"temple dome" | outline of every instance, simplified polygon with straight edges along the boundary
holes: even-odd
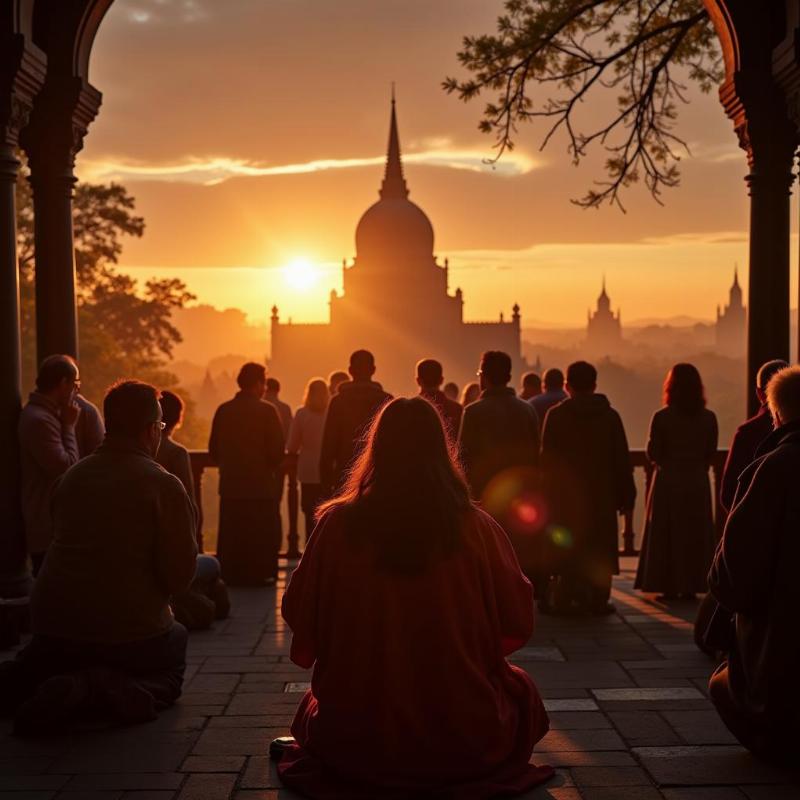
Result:
[[[407,198],[409,193],[404,177],[401,158],[394,96],[392,98],[389,139],[384,179],[380,191],[380,200],[367,209],[359,221],[356,231],[356,247],[357,257],[371,261],[379,261],[421,258],[429,259],[433,256],[434,234],[432,224],[421,208]]]
[[[430,258],[433,254],[434,240],[434,232],[430,220],[421,208],[406,198],[391,197],[381,199],[370,207],[361,217],[356,230],[356,250],[359,257],[368,259],[401,256],[405,258],[422,257]]]

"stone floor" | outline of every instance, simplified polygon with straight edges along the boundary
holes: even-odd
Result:
[[[629,560],[613,591],[619,614],[602,619],[570,620],[540,617],[534,639],[512,659],[531,673],[547,701],[552,730],[538,746],[533,760],[557,767],[557,776],[546,786],[526,796],[528,800],[652,800],[781,800],[800,797],[800,773],[791,774],[757,762],[735,743],[717,717],[704,693],[711,663],[694,648],[691,637],[692,604],[667,607],[631,591],[634,562]],[[34,741],[12,738],[6,721],[0,729],[0,800],[228,800],[291,800],[297,796],[281,789],[266,754],[271,738],[284,734],[309,675],[288,661],[289,634],[276,612],[283,584],[276,589],[235,591],[233,617],[208,632],[191,635],[186,691],[179,704],[150,725]]]

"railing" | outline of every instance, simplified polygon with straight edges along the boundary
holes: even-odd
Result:
[[[288,524],[287,549],[280,556],[290,559],[300,558],[298,526],[299,508],[299,494],[297,476],[297,456],[287,456],[284,461],[282,472],[282,485],[287,488]],[[203,522],[202,479],[205,470],[214,466],[207,451],[191,451],[191,460],[195,491],[200,518],[198,530],[198,539],[201,551],[203,548]],[[727,450],[719,449],[711,465],[712,477],[712,492],[715,524],[718,539],[725,525],[726,514],[719,501],[719,491],[723,468],[727,457]],[[622,538],[623,546],[619,554],[626,556],[639,555],[635,547],[634,508],[624,515]],[[648,460],[644,450],[630,450],[630,457],[634,469],[643,469],[645,474],[645,499],[649,491],[655,466]]]
[[[712,479],[712,499],[717,539],[721,536],[726,520],[726,513],[719,500],[722,474],[728,451],[724,449],[718,449],[711,465]],[[624,515],[624,520],[622,536],[623,546],[619,555],[630,556],[638,555],[635,545],[634,514],[636,509],[632,509]],[[645,476],[645,502],[650,489],[655,467],[649,460],[644,450],[630,450],[630,457],[634,469],[640,468],[644,470]]]
[[[297,456],[286,455],[282,467],[281,486],[287,488],[288,521],[289,525],[286,551],[280,553],[281,558],[296,559],[300,558],[298,525],[299,507],[299,494],[297,476]],[[215,466],[207,451],[193,450],[190,455],[195,494],[199,514],[198,531],[198,548],[203,552],[203,504],[202,481],[205,470]]]

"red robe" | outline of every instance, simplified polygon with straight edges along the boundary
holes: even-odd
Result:
[[[504,531],[485,513],[476,509],[465,522],[462,548],[417,576],[397,575],[376,570],[370,547],[353,544],[343,525],[341,512],[333,512],[317,527],[283,597],[282,613],[293,632],[291,659],[302,668],[314,667],[312,686],[300,703],[291,730],[298,743],[284,755],[278,771],[287,786],[318,800],[355,800],[361,798],[451,797],[460,800],[481,800],[500,794],[519,794],[553,776],[552,768],[528,765],[534,746],[548,731],[549,720],[535,685],[526,673],[504,659],[527,642],[533,631],[533,594]]]

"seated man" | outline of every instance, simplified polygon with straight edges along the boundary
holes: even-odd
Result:
[[[721,607],[734,616],[729,653],[711,677],[709,694],[725,724],[743,745],[760,756],[774,759],[795,758],[800,746],[800,700],[794,668],[800,658],[800,640],[797,635],[797,609],[800,598],[797,570],[800,559],[800,490],[800,366],[782,369],[770,379],[767,389],[768,405],[777,427],[762,444],[757,458],[741,476],[735,502],[709,574],[709,588]]]
[[[176,619],[191,630],[208,628],[214,620],[227,618],[230,610],[230,601],[226,586],[222,581],[220,564],[215,557],[202,552],[202,536],[200,515],[196,499],[190,456],[186,448],[173,439],[173,435],[183,424],[185,406],[183,400],[173,392],[163,390],[159,401],[163,415],[162,420],[165,426],[156,460],[169,472],[178,477],[191,500],[197,515],[196,542],[199,553],[197,557],[195,576],[190,586],[186,591],[173,596],[171,606]]]
[[[155,463],[163,425],[157,390],[143,382],[127,381],[113,386],[103,402],[108,437],[96,452],[68,470],[55,490],[52,503],[53,539],[31,599],[33,639],[0,674],[0,711],[16,711],[16,730],[20,733],[48,732],[61,727],[86,708],[101,709],[121,721],[144,721],[153,719],[157,710],[172,704],[180,694],[185,666],[186,630],[174,621],[168,605],[170,596],[187,588],[195,573],[195,511],[180,481]]]

